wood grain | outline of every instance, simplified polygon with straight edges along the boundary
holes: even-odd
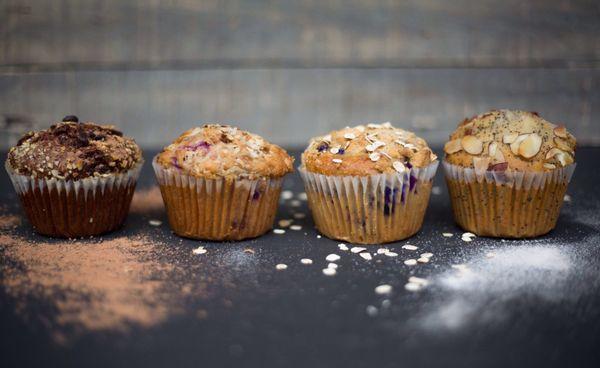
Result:
[[[3,20],[0,24],[0,65],[16,70],[113,69],[157,69],[289,67],[520,67],[543,66],[550,67],[597,66],[600,59],[600,7],[596,0],[479,0],[408,0],[402,1],[380,0],[318,0],[296,1],[240,0],[169,1],[73,0],[52,1],[32,0],[5,0],[0,8]]]
[[[210,121],[229,122],[258,133],[277,143],[287,146],[304,146],[309,138],[335,128],[365,122],[390,121],[397,125],[415,131],[434,144],[441,144],[462,118],[494,108],[518,108],[537,111],[551,121],[565,123],[582,144],[600,144],[600,125],[593,121],[600,113],[600,71],[595,69],[563,70],[559,69],[247,69],[241,70],[152,71],[84,71],[53,73],[27,73],[0,76],[0,113],[23,117],[39,126],[45,126],[67,114],[77,114],[81,119],[116,123],[145,146],[163,146],[189,127]]]

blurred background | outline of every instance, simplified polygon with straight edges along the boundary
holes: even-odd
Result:
[[[286,147],[303,147],[310,137],[337,128],[358,123],[391,121],[396,125],[416,132],[433,144],[439,146],[462,118],[494,108],[516,108],[536,111],[552,122],[565,123],[583,145],[600,145],[600,0],[531,0],[478,1],[416,0],[395,1],[361,0],[351,1],[333,0],[273,1],[262,0],[138,1],[108,0],[0,0],[0,148],[7,148],[22,131],[44,127],[70,113],[83,119],[115,124],[146,148],[161,147],[189,128],[209,121],[232,123]]]

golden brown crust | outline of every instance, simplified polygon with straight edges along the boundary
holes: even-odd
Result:
[[[565,130],[564,126],[555,125],[545,120],[536,113],[516,110],[493,110],[469,119],[465,119],[451,135],[444,148],[446,161],[455,165],[483,170],[491,170],[502,171],[506,170],[543,172],[562,167],[574,162],[576,143],[576,138]]]
[[[167,168],[175,168],[188,175],[212,179],[221,178],[247,178],[251,179],[271,177],[281,177],[288,173],[293,171],[293,159],[279,146],[269,143],[261,137],[231,126],[216,124],[208,124],[201,127],[194,128],[185,132],[170,145],[164,148],[157,158],[158,163]]]
[[[79,123],[76,117],[70,117],[77,120],[57,123],[53,125],[48,129],[36,132],[29,132],[20,139],[16,146],[9,151],[8,160],[11,168],[18,174],[42,178],[53,179],[77,180],[89,177],[101,177],[130,170],[142,161],[141,150],[134,140],[123,135],[111,125],[99,125],[91,122]]]
[[[382,124],[370,124],[344,128],[330,133],[324,136],[313,138],[307,148],[302,155],[302,164],[304,168],[311,172],[327,175],[346,176],[367,176],[376,174],[400,172],[412,167],[426,167],[437,158],[425,141],[413,133],[394,127],[389,123]]]

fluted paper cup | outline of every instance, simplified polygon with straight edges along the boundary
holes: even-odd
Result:
[[[555,227],[567,188],[576,166],[573,164],[547,172],[483,171],[457,166],[444,162],[443,164],[455,220],[463,229],[481,236],[513,238],[525,238],[539,236],[547,233]]]
[[[168,215],[170,226],[175,233],[184,237],[209,240],[239,240],[260,236],[272,228],[283,183],[283,178],[263,178],[255,180],[245,179],[209,179],[191,176],[182,174],[178,169],[162,167],[155,159],[153,165]]]
[[[100,177],[91,177],[78,180],[63,180],[55,178],[47,179],[17,174],[6,161],[5,166],[20,200],[25,213],[29,221],[37,232],[43,235],[68,238],[98,235],[112,231],[120,228],[126,219],[131,201],[143,161],[126,172]]]
[[[300,166],[299,170],[303,179],[311,211],[318,230],[327,237],[359,244],[374,244],[398,241],[412,236],[421,228],[428,203],[434,177],[439,161],[435,161],[425,168],[410,168],[401,173],[371,175],[366,177],[352,176],[332,176],[313,173]]]

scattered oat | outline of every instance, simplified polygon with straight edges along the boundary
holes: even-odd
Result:
[[[418,247],[413,245],[407,244],[405,245],[403,245],[402,248],[404,249],[413,251],[418,249]]]
[[[160,226],[162,225],[162,221],[154,219],[148,221],[149,225],[154,226]]]
[[[320,235],[315,236],[318,238],[316,239],[320,239],[323,237]]]
[[[275,266],[277,270],[283,270],[287,269],[288,266],[285,264],[278,264]]]
[[[359,253],[359,257],[360,256],[364,259],[368,261],[372,259],[372,257],[370,253],[366,252],[361,252],[363,253]]]
[[[330,254],[326,256],[326,260],[329,262],[334,262],[339,260],[340,258],[340,256],[336,254]]]
[[[369,305],[366,308],[366,312],[368,316],[373,317],[377,316],[378,312],[378,310],[375,306]]]
[[[290,228],[290,230],[298,231],[302,229],[302,226],[300,225],[291,225]]]
[[[468,232],[466,232],[462,234],[461,239],[466,242],[471,242],[476,236],[475,234]]]
[[[377,250],[377,254],[384,254],[390,251],[389,249],[385,248],[380,248]]]
[[[389,251],[383,254],[387,255],[385,256],[392,257],[397,257],[398,255],[398,253]]]
[[[349,250],[349,249],[346,244],[342,243],[339,243],[338,246],[339,249],[343,251],[345,251]]]
[[[350,132],[344,134],[344,138],[347,139],[351,140],[356,138],[355,134]]]
[[[417,262],[422,263],[428,263],[430,259],[426,257],[421,257],[417,259]]]
[[[302,200],[300,201],[305,201],[307,200],[307,196],[306,192],[301,192],[297,194],[297,199]]]
[[[398,161],[394,161],[392,165],[395,170],[400,173],[404,172],[406,169],[405,165],[402,162]]]
[[[274,229],[273,232],[275,234],[285,234],[285,230],[281,229]]]
[[[565,194],[563,198],[564,202],[571,202],[572,199],[570,195],[566,194]]]
[[[422,287],[422,285],[415,283],[410,282],[406,284],[405,285],[405,289],[409,291],[419,291]]]
[[[392,289],[393,289],[391,285],[385,284],[383,284],[378,286],[374,289],[376,294],[383,295],[391,293]]]
[[[291,206],[294,207],[300,207],[301,205],[301,201],[297,200],[291,200],[290,203]]]
[[[433,186],[432,189],[432,194],[435,195],[440,195],[442,192],[440,187],[438,186]]]
[[[302,264],[307,265],[313,264],[313,263],[312,259],[304,258],[302,258],[301,261]]]
[[[433,257],[433,253],[423,253],[419,256],[426,258],[430,258]]]
[[[322,270],[323,274],[327,276],[334,276],[336,273],[337,272],[336,269],[330,268],[326,268]]]
[[[359,253],[367,249],[363,247],[352,247],[351,250],[352,253]]]
[[[289,227],[292,224],[293,220],[287,219],[283,219],[278,221],[278,225],[283,228]]]
[[[413,259],[408,259],[404,261],[404,264],[408,266],[412,266],[417,264],[417,260]]]
[[[379,160],[381,156],[380,153],[376,152],[373,152],[369,154],[369,157],[371,161],[375,162]]]
[[[197,247],[199,248],[193,249],[192,253],[198,255],[207,253],[207,250],[202,246]]]
[[[327,269],[328,268],[333,269],[337,269],[338,267],[339,266],[335,263],[328,263]]]
[[[453,233],[444,232],[443,234],[442,232],[442,236],[444,237],[448,237],[448,238],[453,236]]]
[[[294,213],[293,216],[295,219],[304,219],[306,216],[306,214],[304,213]]]
[[[281,198],[285,200],[288,200],[293,198],[293,192],[289,190],[283,190],[281,194]]]
[[[426,285],[428,284],[428,280],[426,280],[426,279],[414,276],[410,276],[408,281],[410,282],[408,283],[413,283],[421,285]]]

